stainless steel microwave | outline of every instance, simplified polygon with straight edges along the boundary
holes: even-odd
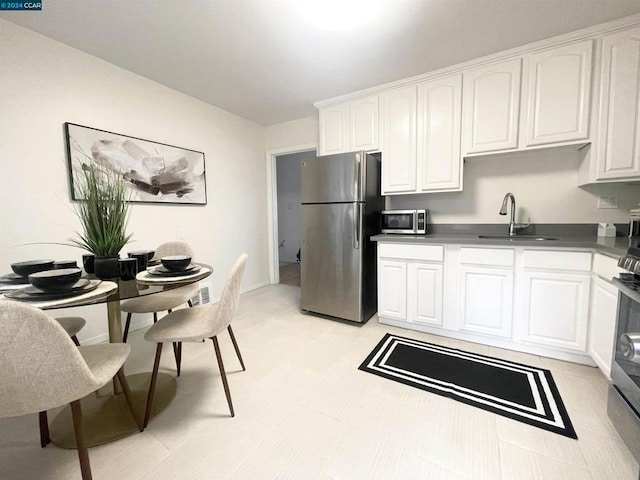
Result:
[[[421,210],[390,210],[382,211],[382,221],[381,232],[395,234],[427,234],[427,210]]]

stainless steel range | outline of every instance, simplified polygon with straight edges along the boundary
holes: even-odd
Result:
[[[629,272],[620,274],[618,278],[612,279],[619,291],[615,341],[616,343],[611,372],[612,387],[609,392],[607,414],[636,459],[640,462],[640,248],[635,246],[628,249],[627,255],[621,258],[618,265]]]

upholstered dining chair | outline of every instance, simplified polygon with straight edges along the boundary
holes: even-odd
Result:
[[[147,296],[143,296],[122,301],[121,304],[121,310],[127,313],[123,336],[123,342],[127,342],[130,326],[131,318],[133,313],[152,313],[154,324],[158,319],[158,312],[165,311],[171,313],[174,308],[186,303],[191,307],[192,306],[191,299],[198,294],[198,284],[194,283],[186,286]],[[188,255],[193,257],[193,249],[185,242],[180,242],[176,241],[163,243],[156,248],[153,259],[160,259],[165,256],[176,255]],[[177,376],[180,376],[181,370],[181,345],[175,342],[173,347],[176,364]]]
[[[92,478],[87,446],[84,440],[80,399],[104,386],[115,376],[117,376],[133,417],[142,432],[142,428],[132,408],[129,388],[122,367],[130,352],[130,346],[125,344],[105,344],[76,347],[67,333],[57,321],[35,307],[11,301],[1,301],[0,306],[0,377],[0,417],[9,417],[41,412],[70,403],[82,478],[88,480]],[[40,416],[41,446],[46,446],[50,441],[46,413]]]
[[[218,342],[217,335],[227,329],[230,333],[235,350],[243,370],[246,370],[234,335],[230,324],[236,312],[239,303],[240,285],[246,265],[248,255],[244,252],[235,262],[226,280],[219,303],[177,310],[165,316],[149,328],[145,334],[145,340],[157,343],[155,359],[143,424],[143,429],[147,425],[152,406],[163,343],[168,342],[191,342],[200,341],[204,338],[210,338],[213,344],[228,405],[232,417],[235,415],[223,362]]]
[[[56,319],[67,333],[70,337],[76,346],[80,346],[79,342],[76,335],[86,325],[86,321],[83,317],[73,316],[69,316],[67,317],[57,317]]]

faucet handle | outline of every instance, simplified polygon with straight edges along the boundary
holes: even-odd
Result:
[[[514,229],[525,229],[529,227],[530,225],[530,216],[527,221],[527,223],[518,223],[514,224]]]

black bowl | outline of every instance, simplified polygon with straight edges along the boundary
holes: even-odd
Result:
[[[31,274],[42,271],[53,270],[54,266],[54,260],[48,259],[42,260],[36,260],[19,262],[11,264],[12,270],[18,275],[23,277],[27,277]]]
[[[173,255],[171,256],[166,256],[161,258],[161,262],[164,267],[168,270],[173,271],[181,271],[186,269],[190,265],[191,261],[191,256],[187,255]]]
[[[61,261],[55,261],[54,264],[54,269],[61,269],[78,268],[77,261],[73,260],[65,260]]]
[[[82,271],[80,268],[71,268],[67,269],[61,269],[37,272],[29,275],[28,278],[31,285],[44,291],[63,291],[68,289],[80,279]]]

